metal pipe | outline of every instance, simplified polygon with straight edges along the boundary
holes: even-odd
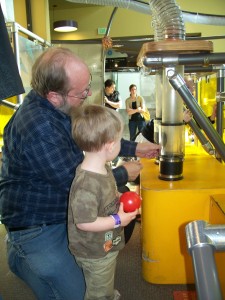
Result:
[[[25,2],[26,6],[26,10],[27,26],[28,30],[32,32],[33,31],[32,20],[31,6],[31,2],[30,0],[26,0]]]
[[[106,56],[106,51],[103,46],[102,49],[102,67],[103,81],[103,85],[104,87],[105,77],[105,72]],[[113,19],[118,8],[116,7],[114,8],[109,21],[108,23],[106,32],[105,37],[108,36],[110,31]],[[102,88],[102,104],[104,104],[104,92]]]
[[[18,28],[14,22],[10,24],[13,25],[9,28],[11,28],[12,40],[13,46],[13,50],[16,60],[20,76],[21,74],[20,60],[19,45]],[[22,95],[17,95],[17,103],[21,104],[23,100],[23,99]]]
[[[163,84],[162,69],[159,69],[155,76],[156,86],[155,92],[155,96],[156,100],[155,99],[156,105],[156,111],[154,125],[154,141],[159,144],[160,142],[161,144],[160,136],[159,131],[160,133],[160,126],[162,119],[162,107],[163,89]]]
[[[203,244],[205,245],[193,247],[190,252],[192,257],[195,279],[197,294],[199,300],[222,300],[222,294],[219,282],[218,274],[215,261],[214,254],[214,250],[212,245]]]
[[[106,36],[108,36],[110,31],[113,19],[116,12],[118,8],[119,7],[115,7],[112,13],[109,21],[108,24],[106,32]]]
[[[218,274],[214,257],[214,250],[225,251],[224,235],[225,236],[225,225],[208,225],[205,221],[199,220],[201,221],[195,221],[188,224],[185,229],[188,249],[192,257],[193,267],[194,268],[195,280],[198,298],[200,300],[222,300],[222,295],[221,288],[219,282]]]
[[[6,25],[8,27],[10,27],[11,32],[17,32],[19,31],[27,35],[33,39],[39,42],[45,47],[45,46],[49,47],[52,45],[49,42],[43,39],[37,35],[23,27],[17,23],[15,22],[7,22]]]
[[[198,72],[202,73],[200,72],[207,73],[215,73],[214,65],[213,67],[212,65],[210,66],[205,67],[201,66],[185,66],[184,69],[184,73],[200,73]]]
[[[184,19],[187,22],[199,24],[211,25],[218,26],[224,26],[224,15],[214,15],[206,14],[195,12],[182,11]]]
[[[211,64],[221,64],[225,62],[225,53],[198,53],[194,55],[192,54],[179,54],[178,57],[179,64],[186,65],[200,64],[203,65],[207,66]]]
[[[17,110],[19,108],[20,104],[15,104],[6,100],[1,100],[0,103],[0,105],[2,105],[12,109]]]
[[[163,83],[162,106],[162,118],[160,135],[162,148],[161,149],[159,157],[159,178],[163,180],[179,180],[183,178],[183,163],[185,143],[184,142],[184,134],[183,111],[183,103],[180,97],[172,87],[169,82],[167,77],[167,73],[168,69],[164,67],[163,72]],[[182,73],[183,73],[183,66],[178,66],[173,69]]]
[[[199,36],[192,36],[185,38],[188,40],[208,40],[206,41],[210,40],[223,39],[225,39],[225,36],[223,35],[219,36],[205,36],[207,37]]]
[[[168,39],[175,39],[184,40],[186,35],[185,30],[182,13],[179,7],[174,0],[150,0],[150,7],[152,11],[152,22],[154,29],[154,38],[156,41]]]
[[[224,84],[225,76],[225,71],[224,67],[223,69],[221,68],[217,73],[217,102],[216,121],[216,127],[217,131],[221,137],[222,139],[223,137],[223,108],[224,104],[223,101],[221,101],[220,97],[223,92],[224,94],[225,88],[225,82]]]
[[[169,81],[175,90],[177,91],[193,114],[194,118],[205,132],[209,139],[212,143],[222,159],[225,161],[225,146],[220,136],[216,130],[214,128],[195,99],[186,85],[185,82],[182,77],[178,74],[174,73],[174,72],[171,68],[171,71],[167,73],[169,80]]]
[[[143,60],[143,64],[147,67],[158,68],[160,68],[173,65],[202,65],[207,67],[212,64],[221,64],[225,63],[225,53],[208,53],[200,54],[196,53],[195,55],[191,54],[168,54],[163,56],[160,54],[156,54],[149,56],[151,57],[146,56]]]
[[[207,139],[197,124],[194,120],[193,117],[188,123],[188,124],[192,129],[195,134],[200,142],[204,150],[211,155],[214,155],[215,153],[215,152],[211,144]]]

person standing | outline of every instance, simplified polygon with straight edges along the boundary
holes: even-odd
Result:
[[[23,102],[5,127],[3,135],[4,143],[2,150],[2,163],[0,183],[0,220],[5,225],[7,232],[7,250],[9,266],[12,272],[29,285],[38,299],[83,300],[85,289],[85,283],[82,271],[68,248],[67,225],[67,214],[69,191],[77,167],[83,160],[84,156],[83,152],[74,141],[71,134],[71,110],[79,107],[91,93],[91,76],[89,68],[82,60],[67,48],[51,47],[42,53],[35,62],[32,68],[31,84],[32,90],[28,93]],[[121,140],[121,155],[136,155],[142,157],[156,157],[160,147],[150,143],[140,144],[133,142]],[[140,163],[130,162],[112,170],[118,186],[125,185],[127,181],[137,177],[142,167]]]
[[[83,161],[77,168],[76,175],[72,183],[69,197],[68,216],[68,225],[69,247],[77,262],[81,266],[85,276],[86,286],[85,300],[111,299],[114,300],[121,298],[119,292],[114,289],[114,278],[116,266],[116,259],[120,250],[124,247],[124,232],[123,228],[129,224],[137,215],[138,209],[131,213],[124,213],[123,206],[119,201],[120,194],[118,193],[112,171],[107,163],[114,159],[120,151],[121,144],[120,142],[123,131],[123,123],[120,115],[113,110],[97,105],[84,105],[75,111],[72,117],[72,135],[78,146],[86,153]],[[95,128],[95,132],[90,136],[89,133]]]
[[[104,95],[104,100],[105,106],[115,110],[118,110],[121,106],[121,100],[120,95],[118,91],[116,91],[116,86],[114,81],[110,79],[107,79],[104,84],[105,84]]]
[[[129,117],[129,126],[130,140],[134,140],[135,137],[138,129],[139,133],[142,130],[145,125],[145,121],[143,116],[142,115],[142,114],[145,110],[145,103],[143,97],[137,95],[137,86],[134,84],[129,85],[130,97],[126,99],[126,110]]]

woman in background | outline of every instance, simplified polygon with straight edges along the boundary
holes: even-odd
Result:
[[[137,95],[137,87],[135,84],[131,84],[129,88],[130,93],[130,97],[126,99],[126,110],[129,117],[129,126],[130,140],[133,140],[135,137],[138,129],[139,133],[142,130],[146,123],[142,115],[142,114],[145,110],[145,104],[144,100],[142,96]]]

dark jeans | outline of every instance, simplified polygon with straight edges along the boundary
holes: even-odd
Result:
[[[134,140],[135,136],[136,136],[137,130],[137,128],[139,132],[141,132],[143,128],[146,124],[144,120],[136,121],[129,120],[129,124],[127,125],[129,125],[130,139],[130,140]]]

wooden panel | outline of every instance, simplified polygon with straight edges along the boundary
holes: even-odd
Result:
[[[206,52],[208,53],[213,51],[213,43],[210,41],[198,40],[194,41],[190,40],[165,40],[161,41],[158,41],[145,43],[142,47],[137,59],[137,64],[138,66],[142,66],[142,58],[149,55],[150,54],[158,53],[162,54],[162,56],[168,53],[172,54],[173,53],[197,53]]]

